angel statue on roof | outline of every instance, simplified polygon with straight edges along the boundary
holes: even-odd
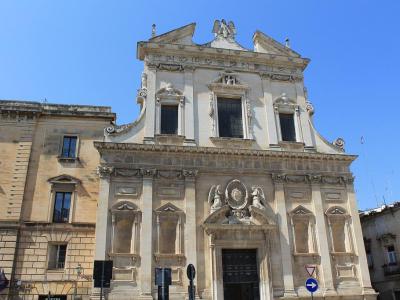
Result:
[[[221,21],[217,20],[215,20],[212,33],[213,32],[215,35],[216,36],[221,36],[226,39],[229,38],[234,39],[236,34],[236,29],[233,22],[231,21],[227,24],[224,18]]]

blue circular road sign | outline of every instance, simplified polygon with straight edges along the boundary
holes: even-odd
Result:
[[[308,278],[305,283],[305,286],[308,291],[312,293],[316,292],[318,289],[318,281],[316,279],[312,278]]]

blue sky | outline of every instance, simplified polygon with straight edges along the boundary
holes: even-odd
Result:
[[[150,38],[151,24],[156,23],[159,34],[192,22],[197,22],[195,41],[201,44],[212,39],[211,31],[214,19],[234,20],[238,32],[237,39],[244,47],[252,48],[252,35],[257,28],[282,43],[286,37],[290,38],[292,48],[312,60],[305,72],[305,82],[316,110],[315,123],[321,134],[331,141],[340,136],[346,140],[346,152],[360,155],[352,169],[356,177],[356,186],[360,208],[365,209],[400,199],[399,125],[400,99],[398,90],[400,86],[399,38],[400,24],[399,17],[400,1],[337,0],[333,1],[310,0],[298,1],[207,1],[146,1],[38,0],[32,1],[0,0],[0,99],[9,99],[42,101],[46,98],[48,102],[76,104],[109,105],[118,116],[118,124],[133,121],[139,112],[135,102],[135,94],[139,85],[142,63],[136,59],[136,42]]]

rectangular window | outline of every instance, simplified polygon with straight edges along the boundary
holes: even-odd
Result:
[[[67,245],[65,244],[49,244],[48,263],[48,269],[63,269],[65,265],[66,251]]]
[[[69,221],[69,215],[70,209],[72,192],[56,192],[55,197],[54,205],[53,218],[53,222],[58,223],[65,223]]]
[[[218,96],[217,100],[218,114],[218,120],[219,136],[224,137],[243,138],[243,132],[242,109],[242,104],[240,99],[219,98]]]
[[[64,158],[76,158],[76,150],[77,140],[77,136],[64,136],[63,139],[63,143],[62,152],[61,156]]]
[[[162,105],[161,108],[161,134],[178,134],[178,106],[176,105]]]
[[[282,141],[289,141],[294,142],[296,141],[296,137],[294,119],[294,115],[292,114],[288,114],[280,113],[279,115],[281,131],[282,139]]]
[[[388,260],[388,264],[390,265],[394,265],[397,264],[397,259],[394,246],[392,245],[391,245],[387,247]]]

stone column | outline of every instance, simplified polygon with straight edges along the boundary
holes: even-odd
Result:
[[[153,179],[156,173],[156,169],[142,169],[141,173],[143,177],[143,188],[141,200],[142,216],[142,221],[140,239],[140,256],[141,260],[140,275],[140,284],[141,294],[140,299],[153,299],[152,295],[153,279],[153,204]]]
[[[320,191],[321,176],[317,175],[310,175],[309,178],[311,182],[312,194],[312,200],[314,207],[315,218],[316,226],[316,232],[319,250],[319,254],[321,257],[321,267],[322,279],[320,283],[321,288],[321,292],[325,295],[335,294],[334,284],[333,280],[332,269],[333,267],[331,261],[329,244],[328,239],[330,236],[327,231],[329,229],[326,223],[325,214],[325,209],[322,201],[321,190]]]
[[[370,277],[369,272],[367,260],[363,238],[362,229],[359,216],[356,199],[353,183],[354,179],[352,178],[346,178],[346,185],[348,200],[349,214],[351,215],[354,233],[353,235],[354,237],[353,245],[355,245],[355,251],[359,258],[358,275],[360,279],[360,284],[364,290],[364,294],[376,294],[374,290],[371,285]]]
[[[264,97],[265,106],[266,110],[267,130],[268,140],[270,147],[278,147],[278,139],[276,122],[275,118],[275,114],[273,106],[272,92],[270,80],[268,74],[266,74],[262,76],[262,85]]]
[[[187,264],[193,264],[197,271],[197,235],[196,212],[196,193],[195,178],[197,174],[197,170],[183,170],[183,174],[185,178],[185,203],[186,207],[185,211],[186,215],[186,220],[184,232],[184,248]],[[194,284],[197,286],[197,275],[194,280]]]
[[[193,77],[194,69],[193,67],[185,66],[184,77],[184,93],[185,97],[184,120],[185,145],[189,145],[194,146],[196,145],[194,137],[194,124],[193,120],[195,120],[194,115],[194,106],[193,81]]]
[[[284,175],[278,174],[271,175],[275,185],[275,199],[277,211],[280,242],[281,251],[282,259],[283,277],[284,291],[284,297],[297,296],[294,289],[292,258],[291,248],[290,245],[289,226],[287,218],[287,213],[283,182],[284,180]]]

